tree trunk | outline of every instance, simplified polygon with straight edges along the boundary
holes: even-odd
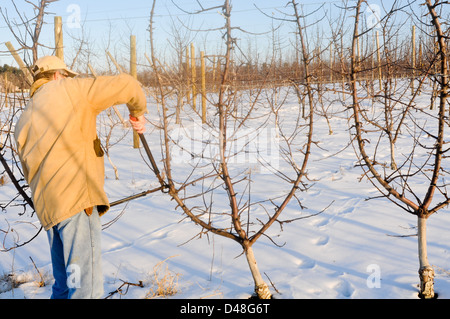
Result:
[[[427,254],[426,231],[426,223],[427,219],[419,216],[418,219],[418,243],[419,263],[420,267],[419,269],[420,285],[419,296],[424,299],[431,299],[435,297],[434,290],[434,270],[431,266],[428,261]]]
[[[390,165],[392,170],[397,170],[397,165],[395,159],[395,144],[390,137],[390,153],[391,163]]]
[[[267,285],[264,281],[258,268],[254,254],[251,246],[247,246],[249,247],[244,247],[244,249],[248,264],[255,283],[255,293],[259,299],[271,299],[272,295]]]

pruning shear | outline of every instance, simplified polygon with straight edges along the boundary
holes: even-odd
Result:
[[[163,179],[160,174],[160,172],[157,166],[144,135],[141,133],[137,133],[141,141],[147,155],[151,163],[152,169],[161,185],[160,187],[152,189],[133,195],[127,197],[110,203],[110,207],[112,207],[125,202],[141,197],[146,196],[146,195],[160,190],[164,193],[169,193],[169,187],[167,183]],[[135,117],[129,116],[133,120],[137,120]]]
[[[161,190],[163,193],[167,193],[169,191],[169,187],[167,183],[163,180],[160,174],[160,172],[157,166],[153,156],[147,142],[145,137],[142,133],[138,133],[138,135],[141,141],[145,151],[150,161],[152,168],[152,169],[161,185]],[[130,116],[130,119],[135,120],[137,120],[137,118]]]

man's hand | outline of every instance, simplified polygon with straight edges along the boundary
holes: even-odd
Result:
[[[139,134],[143,134],[145,131],[145,123],[146,121],[144,116],[142,115],[138,117],[137,118],[130,115],[130,117],[129,115],[131,125],[135,131]]]

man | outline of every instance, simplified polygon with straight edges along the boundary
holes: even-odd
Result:
[[[126,104],[129,110],[131,124],[138,133],[143,133],[145,120],[143,115],[146,110],[146,97],[138,82],[129,75],[107,76],[94,78],[78,78],[76,73],[69,69],[62,60],[54,56],[45,56],[37,61],[33,68],[34,82],[30,90],[30,99],[15,127],[15,137],[24,175],[31,189],[34,207],[40,222],[48,234],[55,283],[52,288],[52,298],[100,298],[103,293],[103,277],[101,267],[101,254],[100,239],[101,229],[100,218],[109,208],[109,202],[104,191],[104,169],[103,154],[96,130],[96,116],[102,111],[113,105]]]

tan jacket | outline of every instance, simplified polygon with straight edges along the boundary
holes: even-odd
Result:
[[[104,190],[104,159],[98,142],[96,128],[96,116],[102,111],[113,105],[127,104],[131,115],[137,117],[144,114],[146,110],[146,97],[138,82],[127,74],[116,76],[109,76],[94,78],[69,78],[51,81],[41,86],[31,98],[15,127],[15,137],[25,177],[31,189],[33,202],[40,222],[46,230],[81,211],[92,206],[98,206],[98,211],[102,216],[109,208],[109,202]]]

